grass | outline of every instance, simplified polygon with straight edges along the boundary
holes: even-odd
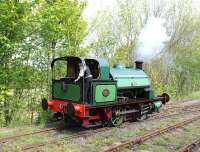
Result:
[[[175,98],[176,99],[172,99],[172,102],[174,102],[182,100],[187,100],[200,99],[200,91],[195,91],[197,92],[193,92],[187,95],[180,96]]]
[[[29,126],[27,127],[23,127],[19,128],[21,127],[15,128],[10,128],[6,130],[7,129],[5,129],[1,131],[0,132],[0,138],[6,137],[9,136],[13,136],[20,135],[26,133],[30,133],[38,130],[40,129],[34,126]]]
[[[196,91],[198,92],[194,92],[184,97],[186,99],[200,99],[200,91]]]
[[[153,145],[165,145],[166,143],[165,139],[161,138],[156,138],[158,139],[153,140],[152,144],[153,142]]]
[[[173,119],[160,121],[152,122],[146,126],[147,125],[133,127],[124,129],[114,128],[109,132],[102,133],[94,136],[88,139],[82,143],[81,139],[74,142],[69,141],[71,143],[66,142],[61,146],[55,146],[48,145],[42,148],[42,150],[50,152],[65,151],[75,152],[82,151],[92,151],[96,152],[102,150],[102,146],[103,147],[109,146],[120,141],[125,140],[132,137],[139,136],[143,135],[149,131],[158,127],[163,127],[173,123],[177,123],[177,120],[180,121],[184,118],[177,118],[177,119]],[[147,142],[137,146],[136,150],[143,150],[159,152],[164,152],[176,150],[183,146],[184,144],[188,143],[193,139],[198,136],[200,136],[200,121],[195,123],[194,123],[185,127],[181,129],[183,131],[178,132],[174,135],[170,133],[165,134],[159,137]],[[15,151],[19,150],[20,152],[19,145],[24,144],[24,145],[39,142],[51,140],[54,137],[39,135],[35,137],[31,137],[27,139],[22,137],[15,141],[8,147],[3,147],[3,149],[0,148],[0,151],[10,151],[14,150]],[[38,129],[45,124],[41,124],[41,125],[36,127],[18,128],[9,129],[4,131],[0,131],[0,138],[5,136],[21,134],[34,131]],[[182,99],[200,99],[200,90],[199,92],[195,92],[187,96],[182,97]],[[122,151],[130,151],[125,149]]]
[[[145,152],[166,152],[168,151],[164,148],[166,147],[160,146],[155,147],[154,145],[146,144],[147,143],[143,143],[140,145],[135,147],[133,151],[134,151],[138,152],[136,151],[140,152],[144,151]]]
[[[114,143],[113,139],[111,138],[105,138],[100,136],[100,137],[95,139],[94,141],[90,142],[91,143],[95,145],[95,146],[106,145],[110,145]]]
[[[179,129],[174,132],[167,133],[161,136],[155,138],[142,144],[142,145],[137,146],[136,151],[144,150],[148,151],[152,151],[156,152],[158,151],[165,152],[170,152],[175,151],[182,147],[184,145],[189,143],[196,138],[198,138],[200,135],[200,120],[197,121],[188,125],[181,129]]]
[[[139,128],[141,129],[130,130],[126,132],[125,132],[123,136],[126,138],[127,137],[139,136],[143,135],[149,131],[145,128]]]
[[[22,151],[21,147],[26,146],[30,144],[40,143],[44,143],[52,140],[55,140],[54,132],[51,133],[45,134],[36,134],[36,135],[20,137],[15,140],[12,141],[7,144],[6,144],[1,147],[0,145],[0,151],[4,152],[5,151]],[[61,134],[61,137],[65,136],[69,136],[67,132],[66,134]],[[24,134],[25,132],[26,131],[24,131],[19,134]],[[29,132],[33,132],[31,131],[29,130]],[[58,146],[53,145],[56,147]],[[27,133],[28,131],[26,130]],[[49,146],[48,144],[47,147]],[[39,129],[38,127],[37,129]],[[58,149],[57,147],[56,149]]]
[[[106,132],[98,134],[87,139],[86,140],[81,138],[73,141],[67,142],[68,141],[63,141],[64,144],[61,144],[61,146],[51,145],[47,145],[41,149],[43,150],[41,151],[50,151],[60,152],[64,151],[68,152],[68,151],[72,152],[85,151],[97,152],[105,148],[102,148],[108,146],[109,146],[125,139],[127,139],[131,137],[140,136],[146,134],[148,131],[162,126],[163,127],[170,124],[175,122],[173,122],[170,118],[170,120],[165,120],[153,122],[153,121],[149,124],[134,125],[130,127],[122,129],[118,128],[113,128],[110,132]],[[200,136],[200,120],[197,124],[197,122],[180,129],[176,135],[170,133],[166,134],[165,134],[157,138],[156,138],[150,142],[142,144],[138,146],[136,146],[136,150],[143,150],[159,152],[164,152],[171,151],[174,149],[178,149],[184,144],[198,135]],[[30,137],[28,139],[24,138],[21,138],[12,143],[13,144],[8,147],[4,147],[3,149],[0,149],[0,151],[20,151],[19,145],[24,144],[24,145],[39,142],[50,140],[53,137],[41,135],[38,135],[37,138],[33,137],[34,138]],[[182,132],[186,132],[188,134],[182,134]],[[124,149],[122,150],[124,151],[128,151],[130,150]],[[189,139],[186,142],[185,139]],[[167,148],[171,146],[173,148]],[[181,118],[178,120],[181,121]]]

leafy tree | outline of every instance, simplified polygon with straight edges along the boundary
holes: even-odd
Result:
[[[22,1],[18,0],[4,0],[0,2],[0,63],[0,121],[1,125],[7,125],[11,123],[22,122],[33,122],[39,111],[40,103],[41,98],[45,96],[48,97],[50,86],[50,63],[53,58],[66,55],[83,55],[87,53],[80,45],[82,42],[84,37],[86,26],[87,25],[82,16],[83,9],[85,8],[86,4],[84,1],[80,2],[77,0],[31,0],[33,1],[25,0]]]
[[[160,93],[164,91],[170,93],[172,97],[178,97],[196,90],[199,88],[199,79],[198,81],[199,69],[195,66],[199,66],[199,51],[198,42],[200,33],[199,32],[199,11],[195,10],[193,7],[192,1],[183,0],[169,1],[148,1],[144,0],[140,1],[124,0],[122,1],[118,1],[114,11],[103,11],[103,14],[97,16],[99,22],[90,26],[95,26],[97,30],[92,30],[89,34],[97,36],[96,37],[95,41],[91,41],[91,50],[96,51],[95,54],[106,57],[110,60],[112,64],[120,61],[129,66],[134,64],[135,51],[138,45],[138,38],[141,30],[151,16],[162,18],[166,20],[165,26],[170,39],[166,44],[161,55],[147,63],[145,63],[145,69],[151,77],[153,85],[157,93]],[[156,37],[156,34],[151,36]]]

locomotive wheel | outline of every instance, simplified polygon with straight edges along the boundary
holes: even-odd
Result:
[[[76,127],[78,127],[82,124],[80,122],[76,122],[74,119],[67,115],[65,115],[64,120],[64,121],[67,126],[67,127],[71,128]]]
[[[120,126],[123,122],[123,116],[113,116],[111,120],[111,124],[114,126]]]
[[[56,112],[58,113],[54,113],[53,115],[53,119],[56,121],[62,120],[63,118],[63,117],[62,113]]]
[[[148,114],[143,114],[145,115],[142,115],[138,118],[137,119],[138,121],[142,121],[148,119],[149,118]]]

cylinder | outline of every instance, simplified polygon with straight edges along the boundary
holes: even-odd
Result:
[[[154,105],[155,109],[160,109],[162,106],[162,102],[160,101],[156,101],[158,102],[154,102]]]

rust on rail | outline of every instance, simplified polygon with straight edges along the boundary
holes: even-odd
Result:
[[[178,150],[177,152],[187,152],[191,151],[191,150],[199,145],[200,145],[200,138],[197,139],[193,141],[189,144],[186,145]]]
[[[34,132],[24,134],[13,136],[5,137],[0,139],[0,144],[2,144],[14,139],[21,137],[32,135],[43,133],[50,132],[48,131],[56,130],[56,128],[48,128],[50,129],[46,129]]]
[[[128,140],[124,141],[121,142],[121,143],[108,148],[109,149],[107,149],[102,152],[111,152],[118,151],[122,148],[127,148],[136,144],[139,144],[147,140],[152,138],[153,137],[169,132],[178,128],[180,128],[194,121],[199,120],[200,116],[200,115],[197,116],[192,118],[176,124],[174,125],[173,125],[160,129],[154,131],[146,134],[146,135],[141,136],[132,138]]]
[[[24,151],[34,149],[36,149],[42,147],[46,145],[53,144],[57,144],[55,145],[59,144],[59,141],[64,140],[68,140],[77,138],[82,137],[86,137],[92,134],[98,133],[101,132],[110,130],[112,128],[103,127],[105,128],[101,128],[88,133],[86,132],[81,132],[74,134],[70,136],[60,138],[55,141],[56,140],[46,141],[48,142],[38,143],[34,144],[26,145],[21,149]],[[185,112],[181,113],[180,112],[175,114],[163,115],[158,117],[147,119],[147,121],[150,120],[150,121],[155,119],[160,119],[173,116],[183,114],[185,114]],[[136,142],[136,144],[142,142],[140,138],[138,137],[137,138],[134,142]],[[200,110],[200,109],[196,109],[198,110],[192,110],[189,112],[199,112]],[[123,128],[127,126],[125,126],[120,126],[120,128]],[[148,135],[147,137],[143,137],[145,138],[149,138]],[[160,130],[160,133],[162,133],[162,130]]]
[[[24,151],[36,149],[42,147],[46,145],[53,144],[60,145],[59,141],[60,142],[62,140],[66,140],[71,141],[73,139],[77,138],[91,136],[89,135],[94,134],[105,131],[109,129],[108,127],[103,127],[105,128],[93,129],[95,130],[90,130],[90,132],[86,131],[75,133],[69,136],[63,137],[60,138],[56,140],[52,139],[52,140],[41,143],[32,144],[28,145],[25,145],[22,149],[22,151]]]

